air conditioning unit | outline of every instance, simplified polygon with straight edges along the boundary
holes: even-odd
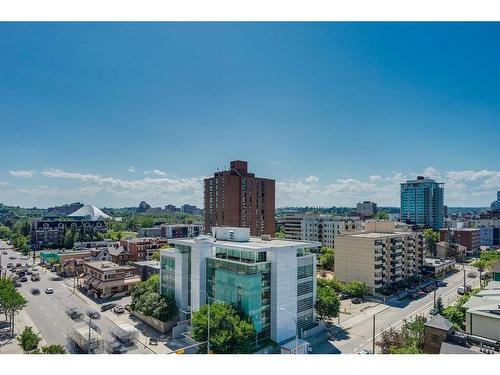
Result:
[[[264,241],[270,241],[272,240],[272,236],[268,234],[265,234],[261,236],[261,239]]]

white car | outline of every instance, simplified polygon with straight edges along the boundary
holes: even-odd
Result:
[[[121,314],[125,312],[125,310],[123,306],[119,305],[113,308],[113,312],[116,314]]]
[[[46,294],[53,294],[54,292],[55,291],[51,288],[46,288],[45,291]]]

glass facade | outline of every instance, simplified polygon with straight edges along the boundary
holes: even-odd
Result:
[[[161,276],[160,293],[164,295],[168,293],[175,293],[175,258],[173,257],[162,256],[160,260],[160,268]]]
[[[444,223],[444,184],[435,182],[434,180],[423,178],[401,184],[401,220],[409,224],[423,225],[431,227],[437,230],[442,228]]]
[[[269,262],[253,263],[247,263],[225,259],[217,258],[209,258],[207,264],[207,288],[210,296],[216,300],[227,302],[239,307],[252,321],[255,325],[257,334],[256,342],[270,337],[271,310],[270,306],[271,300],[271,266]],[[254,252],[247,252],[250,253],[259,254]],[[236,250],[234,249],[224,249],[227,250]],[[229,256],[232,251],[226,255]]]

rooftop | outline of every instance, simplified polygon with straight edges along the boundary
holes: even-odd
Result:
[[[453,327],[452,323],[445,318],[439,314],[424,324],[425,326],[434,328],[446,331],[448,331]]]
[[[161,262],[155,261],[139,261],[137,262],[132,262],[131,264],[135,265],[144,266],[159,267],[160,263]]]
[[[88,266],[96,268],[104,271],[107,270],[121,270],[133,268],[134,267],[128,266],[124,266],[108,261],[94,261],[92,262],[85,262],[84,264]]]

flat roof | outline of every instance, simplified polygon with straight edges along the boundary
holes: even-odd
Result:
[[[120,265],[117,264],[109,261],[93,261],[83,263],[92,267],[97,268],[101,270],[110,270],[125,269],[129,269],[133,268],[132,266]]]
[[[216,246],[224,246],[236,248],[241,248],[258,250],[262,249],[277,248],[296,247],[311,248],[320,247],[322,242],[280,239],[264,240],[259,237],[250,237],[250,240],[242,242],[222,240],[214,240],[213,237],[208,236],[204,236]],[[196,238],[185,238],[181,239],[169,239],[169,243],[193,246],[195,243]]]
[[[371,238],[382,238],[394,236],[401,235],[401,233],[391,233],[373,232],[364,232],[360,233],[346,234],[346,236],[352,237]]]
[[[159,268],[160,262],[158,261],[139,261],[135,262],[131,262],[131,264],[142,266],[158,266]]]

